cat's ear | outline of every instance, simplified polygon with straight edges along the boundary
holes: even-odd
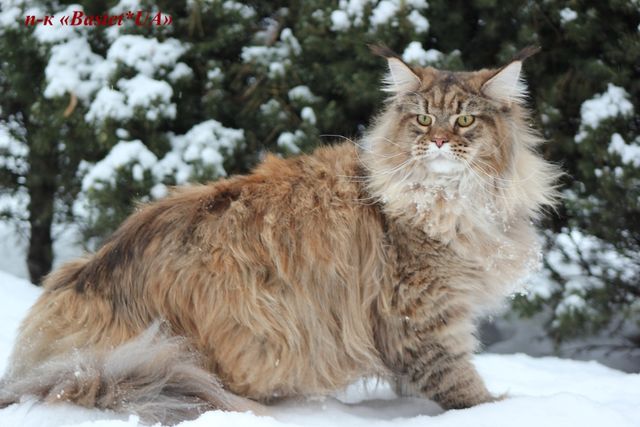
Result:
[[[482,86],[481,90],[487,96],[509,105],[512,103],[523,103],[527,95],[527,89],[526,84],[521,74],[522,64],[525,59],[539,51],[539,48],[529,47],[519,52],[510,63],[497,70],[494,74],[492,74]]]
[[[383,90],[387,92],[394,93],[409,92],[418,90],[421,84],[421,80],[410,67],[397,57],[391,57],[387,58],[388,64],[388,71],[383,80]]]
[[[408,65],[395,53],[385,46],[376,45],[370,47],[373,53],[383,57],[387,60],[388,68],[387,73],[383,79],[383,90],[392,93],[398,93],[415,91],[421,86],[421,79],[412,68]]]
[[[505,66],[500,69],[482,85],[482,92],[487,96],[508,105],[514,102],[519,103],[523,102],[527,95],[527,88],[525,83],[521,76],[522,61],[516,60]]]

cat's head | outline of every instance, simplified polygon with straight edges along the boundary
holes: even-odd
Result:
[[[410,66],[389,51],[379,50],[387,59],[388,71],[385,77],[383,90],[390,94],[385,109],[365,136],[361,155],[371,176],[370,185],[374,194],[384,200],[397,200],[405,193],[411,193],[411,186],[446,185],[450,183],[461,191],[480,191],[498,198],[507,210],[526,209],[530,215],[542,206],[552,203],[554,197],[553,182],[558,172],[537,154],[534,147],[542,141],[531,126],[525,106],[526,87],[521,75],[522,61],[536,49],[528,49],[519,54],[514,60],[500,68],[468,72],[455,72]]]

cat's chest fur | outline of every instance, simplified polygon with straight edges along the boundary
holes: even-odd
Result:
[[[494,309],[508,293],[515,291],[522,280],[538,268],[540,248],[533,225],[527,219],[510,215],[486,198],[484,194],[475,194],[457,183],[443,181],[427,184],[409,183],[383,206],[389,220],[388,237],[391,243],[391,256],[396,282],[393,299],[398,302],[404,298],[411,300],[403,310],[411,312],[421,305],[429,311],[442,307],[442,298],[463,300],[465,306],[475,313],[481,313]]]

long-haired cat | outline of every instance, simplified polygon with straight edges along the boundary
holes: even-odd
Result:
[[[474,72],[453,72],[407,66],[400,58],[381,50],[387,57],[389,69],[384,89],[390,94],[383,110],[356,146],[348,143],[317,149],[313,154],[283,159],[271,155],[248,176],[237,176],[208,185],[178,188],[171,196],[138,209],[94,255],[66,264],[45,279],[44,292],[22,323],[10,364],[0,387],[0,407],[30,394],[47,402],[70,401],[86,406],[138,413],[146,421],[176,422],[210,409],[259,411],[274,398],[328,394],[367,374],[394,381],[399,392],[431,398],[445,408],[463,408],[494,400],[469,360],[475,348],[474,320],[496,307],[515,284],[537,266],[539,249],[533,222],[554,201],[557,170],[534,151],[541,139],[531,128],[524,105],[525,87],[519,74],[526,51],[505,67]]]

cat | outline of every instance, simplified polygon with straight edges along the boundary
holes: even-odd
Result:
[[[432,399],[444,408],[465,408],[494,400],[470,360],[476,348],[475,325],[479,317],[498,308],[506,295],[539,264],[540,248],[533,222],[556,202],[559,170],[535,152],[542,139],[530,125],[521,65],[532,49],[525,50],[504,67],[470,72],[454,72],[411,66],[385,48],[376,49],[389,63],[383,89],[389,94],[382,111],[359,141],[321,147],[311,154],[285,158],[269,155],[251,174],[176,189],[167,198],[145,205],[132,214],[95,254],[68,263],[45,278],[44,291],[23,322],[0,391],[0,408],[29,394],[46,402],[73,402],[80,405],[137,413],[145,422],[177,423],[211,409],[265,412],[265,405],[281,398],[329,394],[364,376],[379,376],[394,383],[398,393]]]

